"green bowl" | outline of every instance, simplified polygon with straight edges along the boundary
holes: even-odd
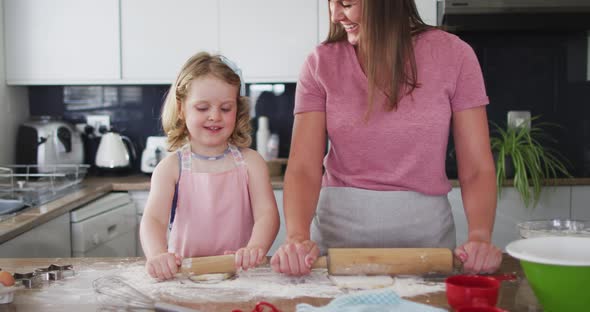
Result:
[[[590,238],[584,237],[535,237],[537,238],[524,239],[512,242],[506,248],[508,253],[519,260],[526,276],[537,298],[545,311],[550,312],[590,311],[590,297],[588,289],[590,282]]]

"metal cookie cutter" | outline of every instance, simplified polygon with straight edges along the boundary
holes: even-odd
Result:
[[[41,276],[41,280],[48,281],[60,280],[66,277],[74,276],[75,272],[72,265],[68,265],[60,266],[53,264],[46,268],[39,268],[35,270],[35,275]]]
[[[51,272],[60,272],[58,275],[62,276],[59,279],[75,276],[75,271],[72,265],[65,265],[61,266],[52,264],[47,269]]]
[[[20,283],[22,285],[27,288],[39,288],[42,282],[42,277],[37,275],[33,272],[28,272],[30,273],[14,273],[13,276],[14,278],[16,283]]]

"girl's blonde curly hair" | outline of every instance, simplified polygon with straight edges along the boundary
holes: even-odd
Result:
[[[236,124],[234,130],[229,138],[229,142],[239,147],[249,147],[251,143],[251,136],[250,113],[248,98],[244,96],[240,96],[240,87],[243,82],[238,74],[231,69],[222,59],[220,55],[214,55],[204,52],[200,52],[189,58],[183,66],[174,83],[170,88],[167,94],[162,110],[162,123],[163,129],[167,136],[169,151],[175,151],[187,143],[189,135],[185,120],[180,116],[181,106],[186,98],[190,84],[193,80],[207,75],[211,75],[222,80],[229,84],[237,86],[236,98],[237,108]]]

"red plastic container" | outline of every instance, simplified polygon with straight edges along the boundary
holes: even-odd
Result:
[[[446,292],[448,303],[453,309],[458,310],[461,308],[484,307],[495,307],[498,297],[500,285],[500,281],[492,277],[473,275],[457,275],[448,278],[445,280],[446,286]],[[464,310],[467,311],[480,311],[478,310]]]
[[[507,312],[507,311],[496,307],[486,306],[470,306],[466,307],[463,307],[456,310],[456,312]]]

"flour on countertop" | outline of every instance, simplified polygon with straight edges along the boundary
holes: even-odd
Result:
[[[58,304],[85,302],[98,302],[97,295],[92,288],[92,283],[95,279],[108,275],[117,275],[123,277],[131,285],[152,298],[166,301],[187,302],[226,302],[230,301],[240,302],[264,298],[286,298],[305,297],[332,298],[345,293],[355,292],[352,290],[343,291],[333,284],[325,269],[315,270],[308,276],[300,277],[291,277],[275,273],[268,267],[255,268],[247,271],[239,272],[237,278],[210,284],[195,283],[186,278],[179,277],[168,281],[159,282],[152,278],[146,273],[143,262],[136,263],[104,266],[96,265],[78,270],[75,276],[66,279],[45,284],[41,290],[27,300],[39,300],[45,302],[59,298]],[[394,290],[400,297],[411,297],[445,290],[444,283],[426,283],[420,278],[404,277],[394,279],[394,284],[386,288]],[[14,300],[19,300],[17,295]]]
[[[379,275],[377,276],[329,276],[329,279],[337,286],[342,289],[364,289],[362,290],[371,289],[384,288],[392,286],[395,282],[394,278],[388,275]]]

